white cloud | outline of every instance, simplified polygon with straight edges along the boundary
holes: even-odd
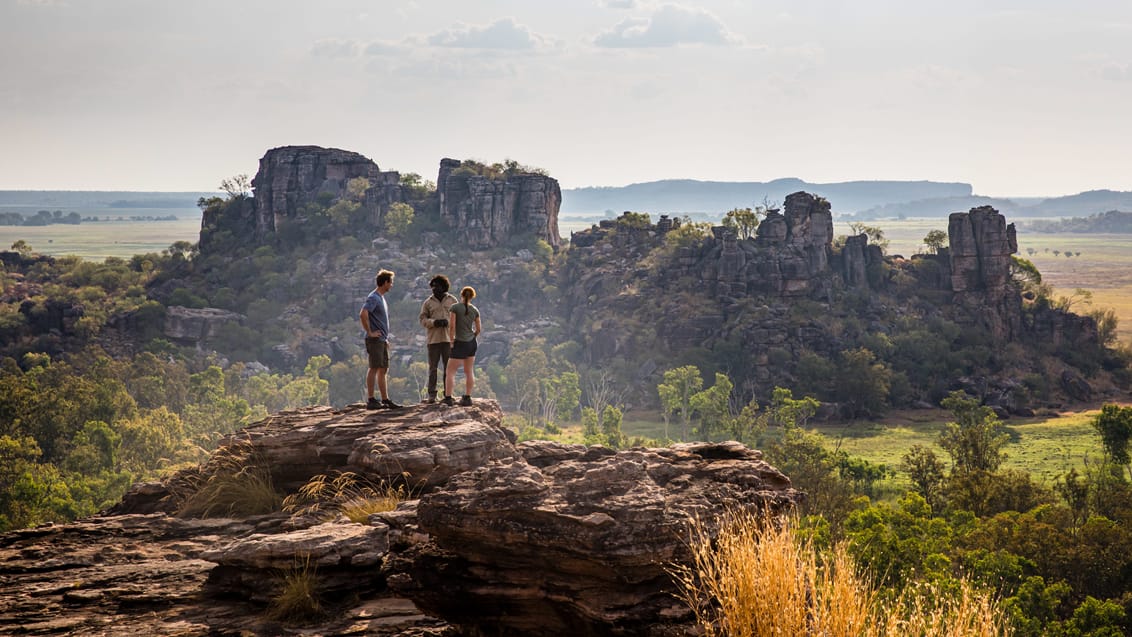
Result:
[[[673,4],[667,4],[660,7],[648,18],[628,18],[594,38],[594,44],[601,47],[619,48],[642,47],[672,47],[685,44],[726,45],[738,44],[738,39],[728,31],[719,19],[706,10]]]
[[[1128,81],[1132,80],[1132,64],[1120,64],[1115,62],[1111,62],[1104,65],[1101,70],[1101,76],[1109,80],[1120,81]]]
[[[365,46],[364,53],[371,56],[392,55],[402,51],[402,47],[397,44],[383,41],[374,41]]]
[[[428,37],[427,41],[429,45],[455,48],[525,50],[540,48],[549,44],[548,38],[533,32],[527,27],[518,23],[512,17],[504,17],[486,26],[458,24],[452,28],[443,30]]]
[[[339,58],[355,57],[359,54],[360,46],[356,41],[350,40],[343,40],[332,38],[316,41],[311,48],[311,55],[316,57]]]

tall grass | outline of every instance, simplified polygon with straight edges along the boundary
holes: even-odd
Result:
[[[177,514],[183,517],[239,517],[269,513],[281,510],[282,498],[274,487],[270,472],[245,443],[237,443],[217,450],[206,466],[208,473],[207,478],[191,481],[181,499]]]
[[[375,483],[353,472],[341,472],[334,476],[316,475],[300,488],[298,492],[287,497],[283,502],[284,510],[300,516],[332,517],[340,513],[355,523],[366,523],[370,515],[395,509],[397,504],[408,497],[404,486],[394,487],[386,483]]]
[[[314,621],[324,618],[326,614],[320,597],[319,580],[316,569],[310,562],[308,555],[290,568],[279,573],[281,584],[279,591],[272,599],[268,608],[268,617],[288,623],[301,623]]]
[[[1008,637],[1012,632],[1002,619],[994,598],[962,580],[954,592],[930,586],[908,588],[894,597],[875,588],[864,570],[855,564],[843,543],[826,552],[818,551],[811,541],[797,536],[787,523],[744,514],[727,514],[714,538],[704,523],[693,524],[691,563],[673,566],[681,597],[689,606],[708,637],[820,636],[830,637]]]

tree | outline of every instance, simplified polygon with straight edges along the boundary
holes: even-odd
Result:
[[[855,417],[875,415],[883,413],[888,405],[888,396],[892,374],[883,362],[879,361],[872,351],[864,347],[842,351],[839,355],[835,383],[835,394],[846,416]]]
[[[251,188],[250,180],[247,174],[239,174],[229,178],[223,179],[220,185],[220,189],[225,192],[229,201],[246,198],[250,194]]]
[[[691,397],[690,402],[693,409],[700,417],[699,436],[704,439],[710,439],[711,435],[724,429],[726,419],[729,413],[730,397],[734,385],[725,373],[715,372],[715,383],[711,388],[698,392]]]
[[[1101,437],[1106,459],[1115,464],[1125,466],[1130,464],[1129,442],[1132,438],[1132,407],[1123,407],[1113,404],[1107,404],[1102,407],[1101,412],[1093,419],[1091,424]]]
[[[627,443],[627,438],[621,429],[623,415],[621,410],[611,405],[607,405],[602,413],[601,424],[601,431],[604,437],[606,445],[613,449],[619,449],[625,447]]]
[[[663,382],[657,387],[661,403],[665,426],[665,437],[669,438],[668,425],[669,415],[675,413],[679,414],[681,427],[681,440],[687,440],[693,407],[692,402],[692,397],[703,388],[703,381],[699,367],[688,365],[666,371],[663,376]]]
[[[414,220],[415,210],[408,204],[398,202],[391,205],[386,214],[385,221],[386,231],[392,236],[397,237],[402,236],[408,231]]]
[[[937,229],[933,229],[927,233],[922,242],[928,249],[931,254],[936,254],[947,245],[949,238],[947,232]]]
[[[759,224],[759,213],[765,214],[765,210],[753,210],[749,207],[745,208],[736,208],[726,213],[722,221],[723,225],[735,233],[738,238],[742,240],[754,238]]]
[[[940,511],[942,504],[941,496],[945,475],[945,465],[932,450],[921,445],[913,445],[902,458],[902,468],[908,473],[913,485],[913,490],[921,495],[934,511]]]
[[[884,231],[879,227],[866,224],[862,222],[854,222],[849,225],[852,231],[855,235],[865,234],[871,243],[880,247],[882,250],[887,248],[889,244],[889,240],[885,238]]]
[[[953,474],[970,474],[976,472],[994,473],[1006,458],[1002,449],[1010,438],[1002,430],[1001,422],[991,408],[981,405],[978,400],[970,397],[962,391],[954,391],[940,403],[954,415],[955,421],[947,423],[939,438],[939,444],[951,457]]]
[[[16,252],[25,257],[29,256],[33,251],[32,246],[22,239],[20,239],[11,244],[11,250]]]

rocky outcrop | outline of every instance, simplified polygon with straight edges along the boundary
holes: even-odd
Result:
[[[376,163],[360,154],[344,150],[311,146],[288,146],[269,150],[260,161],[259,171],[252,181],[255,205],[255,233],[260,239],[282,230],[288,223],[301,222],[305,205],[324,197],[329,201],[346,198],[348,181],[359,177],[367,179],[370,185],[361,201],[361,216],[374,226],[379,226],[390,204],[403,200],[398,172],[381,172]]]
[[[1017,238],[1014,224],[1007,225],[1004,217],[993,208],[984,206],[972,209],[966,213],[957,212],[950,215],[948,228],[952,291],[959,293],[980,290],[1002,292],[1009,280],[1011,258],[1017,251]]]
[[[534,236],[557,248],[561,241],[558,229],[558,213],[561,203],[561,191],[557,180],[541,174],[527,173],[514,174],[495,179],[462,171],[460,160],[446,159],[441,160],[437,183],[441,219],[454,230],[459,243],[473,249],[484,249],[500,245],[513,236]]]
[[[688,560],[688,523],[697,517],[712,534],[716,513],[738,508],[780,515],[800,499],[787,478],[763,461],[760,453],[735,443],[701,443],[622,451],[538,441],[517,444],[494,401],[479,401],[472,407],[417,406],[396,412],[370,412],[355,404],[343,410],[312,408],[279,413],[234,436],[206,465],[180,473],[164,483],[141,484],[101,518],[0,535],[0,633],[21,630],[26,634],[277,635],[686,635],[692,615],[677,598],[667,567]],[[353,523],[330,508],[229,519],[187,519],[172,516],[176,506],[215,475],[238,469],[266,469],[277,489],[291,494],[311,476],[349,471],[372,483],[400,481],[410,497],[392,511],[372,514],[365,523]],[[272,619],[267,607],[298,572],[312,575],[326,613],[297,626]]]
[[[247,320],[244,315],[217,308],[191,308],[180,306],[171,306],[166,309],[163,332],[166,337],[180,344],[193,345],[206,342],[218,336],[224,326],[230,324],[241,325]]]
[[[968,213],[952,213],[948,219],[950,284],[955,306],[965,311],[956,313],[956,321],[962,325],[975,325],[987,330],[997,342],[1003,343],[1018,339],[1022,331],[1022,300],[1017,290],[1009,285],[1012,255],[1018,251],[1015,224],[1007,224],[1004,217],[990,206],[972,208]]]

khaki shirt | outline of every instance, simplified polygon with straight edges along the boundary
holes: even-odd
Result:
[[[437,319],[448,319],[451,306],[458,302],[457,298],[449,293],[446,293],[444,298],[439,300],[434,295],[430,295],[422,304],[419,317],[420,323],[427,331],[427,344],[448,342],[448,327],[434,327],[433,322]]]

